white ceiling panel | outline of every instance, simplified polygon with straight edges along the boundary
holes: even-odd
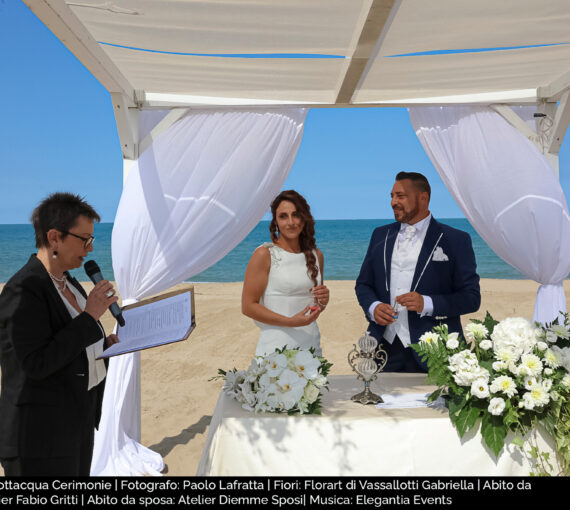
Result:
[[[199,53],[203,54],[302,53],[349,55],[358,36],[372,0],[174,0],[82,0],[77,2],[67,0],[67,5],[89,30],[98,42],[165,52]]]
[[[431,98],[435,102],[441,102],[439,98],[447,96],[460,96],[486,94],[484,102],[494,102],[509,101],[507,91],[517,91],[536,88],[549,83],[560,75],[563,69],[568,69],[570,61],[570,46],[556,46],[502,51],[402,57],[395,58],[385,57],[376,57],[360,87],[353,97],[353,103],[370,103],[391,101],[404,102],[413,99],[423,100]],[[517,93],[512,93],[512,99],[517,100]]]
[[[105,50],[125,75],[134,88],[148,93],[181,94],[227,98],[241,98],[304,103],[316,102],[329,103],[333,102],[339,73],[344,65],[344,59],[285,59],[203,57],[130,51],[122,48],[106,47]]]
[[[570,0],[174,0],[23,0],[111,92],[120,93],[131,108],[144,96],[133,91],[199,99],[199,104],[261,104],[265,102],[336,105],[365,104],[484,102],[518,103],[536,99],[538,92],[553,91],[554,100],[570,86]],[[174,100],[169,105],[187,104],[187,100]]]
[[[544,44],[570,43],[570,2],[563,0],[413,0],[404,0],[398,7],[397,12],[382,45],[380,55],[385,56],[422,52],[482,48],[515,47]]]

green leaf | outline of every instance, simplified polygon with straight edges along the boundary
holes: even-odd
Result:
[[[491,415],[487,413],[483,416],[481,432],[485,442],[497,457],[503,446],[507,434],[507,430],[500,417]]]
[[[454,393],[450,393],[447,404],[449,411],[449,416],[451,421],[455,425],[461,411],[467,402],[466,396]]]
[[[488,331],[490,336],[494,329],[495,325],[496,325],[500,322],[494,319],[488,311],[486,311],[486,315],[484,320],[483,323],[485,327],[486,327]]]
[[[457,420],[455,421],[455,425],[457,429],[461,438],[469,430],[474,426],[478,419],[480,415],[480,409],[473,407],[463,407],[457,416]]]
[[[511,443],[520,448],[523,449],[524,445],[524,439],[520,436],[515,436],[511,442]]]
[[[438,399],[441,394],[443,390],[443,388],[439,388],[429,395],[427,402],[433,402]]]

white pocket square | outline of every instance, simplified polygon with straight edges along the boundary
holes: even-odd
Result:
[[[447,256],[443,251],[443,250],[439,245],[434,252],[432,259],[434,261],[447,261],[449,260]]]

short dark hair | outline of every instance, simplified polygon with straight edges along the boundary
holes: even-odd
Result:
[[[51,194],[40,203],[34,210],[31,216],[31,221],[35,231],[36,248],[40,248],[48,246],[47,233],[50,229],[55,229],[62,232],[62,237],[66,236],[68,231],[74,226],[80,216],[84,216],[91,220],[99,222],[101,221],[100,217],[94,209],[81,196],[66,192],[57,192]]]
[[[410,172],[400,171],[396,176],[396,181],[404,180],[408,180],[412,181],[413,185],[421,192],[427,192],[429,197],[431,198],[431,188],[429,183],[427,179],[423,174],[416,172]]]

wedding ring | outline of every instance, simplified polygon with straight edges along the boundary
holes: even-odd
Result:
[[[106,293],[106,297],[110,298],[110,297],[114,296],[115,293],[114,290],[110,290]]]

